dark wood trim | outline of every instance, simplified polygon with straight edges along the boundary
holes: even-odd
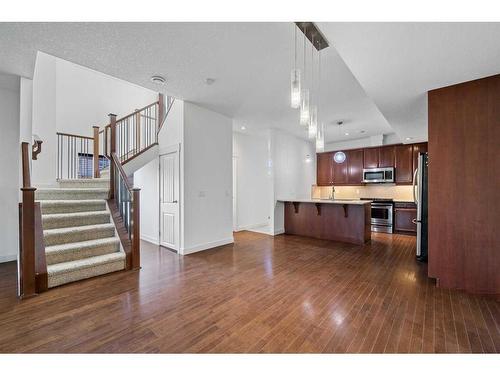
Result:
[[[165,104],[164,99],[164,95],[161,93],[159,93],[158,98],[158,106],[159,104],[158,113],[158,127],[157,132],[159,132],[163,124],[164,120]]]
[[[56,132],[57,135],[61,135],[64,136],[80,138],[85,139],[93,140],[94,138],[92,137],[79,135],[68,133]]]
[[[149,108],[154,106],[158,104],[158,101],[156,101],[154,102],[139,109],[138,109],[131,113],[121,118],[116,120],[116,123],[118,123],[129,118],[142,111]]]
[[[45,250],[43,230],[41,210],[40,203],[35,201],[35,211],[34,215],[35,225],[35,274],[36,292],[41,293],[48,290],[48,280],[46,259]]]
[[[113,199],[108,199],[108,206],[110,210],[112,219],[116,229],[119,238],[124,251],[126,255],[126,269],[129,270],[133,268],[131,268],[132,262],[132,242],[130,239],[123,220],[121,216],[115,200]]]
[[[109,155],[111,160],[110,167],[110,183],[109,196],[112,200],[114,197],[114,192],[115,170],[115,165],[112,160],[112,156],[116,151],[116,114],[109,114],[110,120],[110,146]]]
[[[136,270],[140,269],[140,189],[135,187],[132,191],[133,200],[132,211],[132,250],[131,269]]]
[[[94,174],[94,178],[98,178],[100,177],[99,164],[99,134],[100,134],[98,126],[93,126],[93,160]]]
[[[21,187],[22,195],[22,203],[20,203],[20,234],[19,238],[20,242],[20,298],[28,298],[36,295],[35,268],[35,194],[36,188],[30,187]]]
[[[22,142],[21,144],[22,170],[22,183],[24,188],[26,188],[31,187],[30,170],[29,146],[29,143],[26,142]]]
[[[42,145],[43,141],[42,140],[37,138],[38,139],[35,139],[33,144],[32,147],[32,160],[37,160],[38,153],[39,154],[42,150]]]
[[[126,174],[120,162],[116,153],[112,153],[111,157],[111,161],[114,165],[118,172],[121,176],[124,181],[126,187],[131,194],[132,192],[132,187]]]
[[[158,145],[158,142],[156,142],[152,144],[143,149],[137,153],[133,155],[129,158],[122,162],[121,165],[124,165],[131,161],[142,154],[147,151],[151,148]]]

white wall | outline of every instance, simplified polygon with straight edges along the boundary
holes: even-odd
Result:
[[[316,155],[314,143],[303,140],[283,131],[273,130],[272,133],[273,167],[274,173],[274,193],[276,199],[289,199],[310,198],[311,191],[311,187],[316,181]]]
[[[32,184],[36,187],[51,185],[55,184],[56,176],[56,162],[57,148],[56,125],[56,68],[55,57],[38,52],[36,59],[33,82],[33,98],[32,129],[33,133],[39,135],[43,142],[43,152],[39,154],[37,162],[33,167],[32,172]]]
[[[269,162],[268,147],[269,137],[265,134],[252,134],[237,132],[233,132],[233,156],[236,162],[236,222],[236,230],[243,230],[252,229],[270,224],[270,214],[269,210],[271,198],[270,192],[272,188],[272,176],[269,170]]]
[[[134,186],[141,188],[141,238],[152,243],[159,244],[159,159],[155,159],[134,173]],[[161,155],[163,149],[173,145],[182,144],[183,127],[184,103],[182,100],[175,100],[164,125],[159,135],[159,152]],[[180,178],[180,191],[182,191],[183,178]],[[181,206],[184,201],[180,198]],[[182,164],[182,152],[180,156]]]
[[[325,144],[325,151],[333,151],[351,149],[394,144],[402,143],[402,141],[395,133],[387,134],[369,137],[365,137],[357,139],[345,141],[337,142],[330,142]]]
[[[158,99],[158,93],[153,91],[113,77],[55,57],[56,73],[56,120],[57,130],[74,134],[92,136],[92,126],[96,125],[101,127],[109,123],[108,114],[113,112],[119,118],[152,103]]]
[[[232,227],[232,122],[229,118],[185,101],[184,106],[183,156],[184,186],[183,191],[185,195],[180,197],[185,204],[181,208],[181,221],[183,221],[183,234],[181,234],[181,253],[186,254],[233,242]]]
[[[57,131],[88,136],[92,136],[92,126],[96,125],[102,127],[108,123],[108,113],[115,113],[119,117],[126,115],[157,100],[158,94],[153,91],[133,84],[69,62],[38,51],[35,67],[33,82],[33,133],[39,135],[44,142],[44,150],[40,155],[40,159],[34,167],[33,182],[38,186],[54,185],[56,179]]]
[[[0,149],[2,150],[0,163],[2,167],[2,172],[0,176],[0,205],[2,212],[0,216],[0,236],[2,243],[0,247],[0,262],[5,262],[17,259],[19,231],[18,225],[19,217],[18,205],[19,193],[20,155],[21,155],[20,144],[20,78],[15,76],[0,74],[0,113],[2,117],[1,126]]]
[[[279,130],[271,130],[271,136],[272,162],[274,179],[272,207],[270,207],[271,215],[271,223],[270,234],[279,234],[284,232],[284,205],[276,200],[284,200],[291,199],[310,198],[311,194],[311,186],[316,183],[316,153],[314,144]]]

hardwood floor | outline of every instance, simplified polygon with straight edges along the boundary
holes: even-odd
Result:
[[[414,260],[415,237],[400,235],[374,234],[371,244],[363,246],[351,245],[286,235],[274,237],[248,232],[235,234],[236,244],[182,257],[143,241],[141,258],[143,267],[140,272],[121,272],[56,288],[32,299],[19,302],[15,296],[15,263],[0,264],[0,352],[318,352],[438,352],[500,352],[500,303],[494,299],[436,288],[433,280],[426,278],[426,266]]]

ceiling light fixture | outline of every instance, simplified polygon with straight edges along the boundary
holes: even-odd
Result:
[[[406,137],[405,140],[410,140],[414,138],[411,137]]]
[[[299,109],[301,104],[301,71],[297,67],[297,28],[294,23],[294,66],[291,72],[291,107],[294,109]]]
[[[240,129],[244,131],[245,129],[246,131],[246,128],[243,124],[243,127],[242,125]]]
[[[345,136],[348,136],[350,134],[347,132],[343,134],[347,135]]]
[[[154,75],[150,78],[151,82],[152,82],[159,85],[165,85],[166,81],[165,78],[159,75]]]

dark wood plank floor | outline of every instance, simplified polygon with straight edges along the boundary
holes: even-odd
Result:
[[[284,235],[274,237],[248,232],[239,232],[235,244],[183,257],[143,242],[142,259],[143,267],[140,272],[123,272],[59,287],[30,300],[18,301],[15,297],[15,263],[0,265],[0,352],[378,352],[500,352],[500,303],[494,299],[436,288],[433,281],[426,278],[426,266],[414,260],[415,237],[399,235],[374,234],[371,244],[364,247]]]

